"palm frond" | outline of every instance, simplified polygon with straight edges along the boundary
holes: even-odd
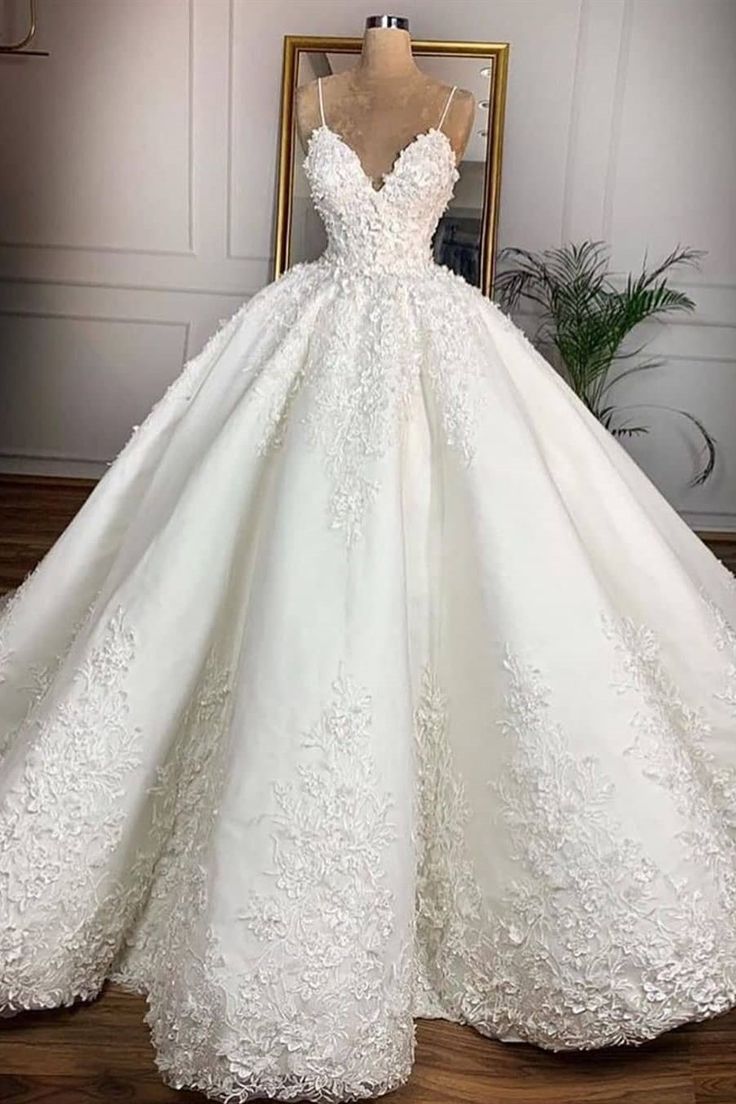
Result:
[[[663,366],[666,362],[661,358],[651,357],[646,360],[638,363],[608,379],[601,390],[601,395],[606,393],[611,387],[618,383],[623,379],[634,374]]]
[[[619,407],[618,410],[646,407],[662,410],[682,416],[697,428],[702,439],[705,453],[705,458],[702,467],[695,474],[689,482],[690,486],[703,485],[714,471],[717,456],[716,447],[718,439],[710,433],[699,418],[687,411],[662,404],[650,403],[638,403]]]
[[[604,241],[586,240],[536,252],[516,247],[506,247],[499,252],[500,270],[493,285],[502,305],[512,311],[524,300],[534,305],[538,324],[534,343],[549,349],[549,358],[558,362],[574,391],[599,420],[617,436],[630,436],[648,431],[648,427],[617,422],[618,407],[604,401],[612,386],[633,374],[662,366],[662,358],[642,357],[647,342],[629,348],[624,344],[632,331],[642,323],[673,313],[692,311],[696,305],[687,293],[667,283],[672,269],[690,265],[698,267],[706,252],[678,245],[660,261],[649,268],[646,252],[639,272],[616,280],[610,270],[610,249]],[[715,441],[698,419],[684,411],[675,411],[690,420],[706,443],[707,457],[694,482],[704,482],[712,473],[715,461]],[[629,365],[613,374],[614,365]]]

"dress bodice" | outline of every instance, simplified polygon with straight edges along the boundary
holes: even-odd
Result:
[[[431,241],[438,222],[448,204],[459,175],[452,146],[440,124],[417,135],[400,151],[390,171],[384,174],[382,186],[377,190],[363,167],[357,154],[324,120],[320,86],[321,124],[310,133],[304,166],[314,204],[324,224],[328,240],[324,261],[351,274],[390,273],[400,275],[423,271],[433,264]]]

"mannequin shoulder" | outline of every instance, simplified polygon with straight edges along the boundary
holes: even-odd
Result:
[[[468,135],[476,113],[476,101],[472,92],[457,86],[448,109],[447,119],[466,127]]]
[[[318,83],[316,79],[297,86],[295,93],[295,106],[298,113],[318,104]]]
[[[296,131],[303,148],[311,131],[319,125],[320,121],[318,90],[318,83],[316,79],[296,87],[294,105]]]
[[[467,146],[472,129],[476,111],[476,101],[472,92],[458,87],[455,91],[448,109],[443,128],[449,138],[459,160],[462,156]]]
[[[319,121],[318,84],[317,80],[313,80],[296,87],[294,103],[297,126],[301,131],[303,123],[308,123],[309,119],[313,118]]]
[[[296,130],[303,146],[309,135],[321,122],[318,81],[314,79],[298,86],[295,91],[294,106]],[[326,90],[339,79],[339,74],[330,74],[322,79],[323,96],[331,94]]]

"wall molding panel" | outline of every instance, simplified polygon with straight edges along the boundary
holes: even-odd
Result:
[[[6,213],[0,232],[1,249],[130,254],[145,257],[186,257],[193,253],[193,16],[195,0],[153,0],[147,5],[145,35],[149,51],[129,53],[139,7],[134,0],[120,0],[116,5],[78,0],[63,10],[46,0],[39,5],[39,33],[47,33],[52,56],[40,63],[30,58],[0,70],[0,80],[8,83],[7,103],[16,92],[13,117],[3,120],[3,146],[11,151],[12,161],[6,168],[7,186],[33,191],[33,235],[17,239],[7,232],[6,224],[19,217],[10,196],[1,194]],[[165,112],[178,107],[178,101],[184,102],[183,139],[177,144],[174,139],[180,120],[172,117],[167,139],[182,156],[183,172],[172,162],[161,184],[171,190],[184,176],[184,207],[180,224],[170,228],[183,244],[171,247],[104,241],[110,230],[110,215],[126,207],[121,180],[133,175],[139,188],[147,173],[146,160],[159,145],[145,132],[140,147],[135,147],[139,131],[144,131],[147,101],[155,121],[166,122]],[[64,131],[53,123],[65,99],[76,116],[72,140],[64,142]],[[167,48],[159,63],[177,62],[177,44],[182,47],[181,74],[168,71],[169,81],[158,81],[156,47]],[[84,234],[84,241],[58,239],[54,226],[69,221]],[[106,75],[115,96],[96,88],[96,96],[84,99],[77,88],[86,89]],[[137,86],[154,86],[160,101],[137,99]],[[127,231],[140,232],[139,211],[131,208],[127,215]],[[84,211],[84,203],[96,194],[106,200],[98,209]],[[57,203],[51,189],[43,190],[43,169],[65,205]],[[41,183],[31,188],[30,173]],[[50,121],[42,130],[39,123],[46,118]],[[73,50],[74,65],[67,65]],[[86,215],[83,225],[76,214]],[[177,22],[183,34],[177,39]],[[160,172],[159,161],[151,166]],[[25,96],[17,96],[19,85]],[[149,187],[147,197],[155,199]]]

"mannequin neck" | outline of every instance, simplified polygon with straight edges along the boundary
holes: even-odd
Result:
[[[420,71],[414,60],[411,47],[411,38],[407,31],[390,28],[371,27],[367,29],[364,34],[359,62],[355,68],[359,76],[367,79],[408,78],[418,75]]]

